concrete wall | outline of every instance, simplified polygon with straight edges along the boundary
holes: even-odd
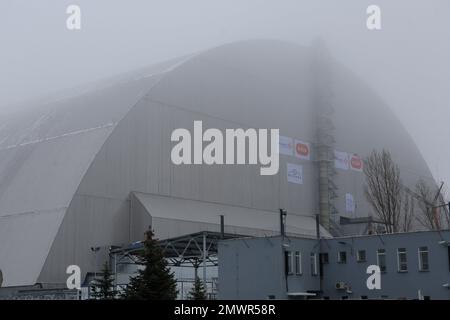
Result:
[[[287,292],[302,292],[319,290],[319,276],[311,276],[309,258],[310,252],[317,252],[317,241],[308,239],[287,239],[283,241],[278,237],[268,237],[264,238],[253,238],[222,241],[219,245],[219,299],[268,299],[270,295],[277,299],[287,299]],[[302,275],[285,275],[284,252],[288,250],[300,251],[302,255]]]
[[[283,258],[280,238],[250,238],[249,239],[224,241],[219,244],[219,286],[219,299],[267,299],[270,294],[279,299],[285,298],[285,283],[283,280]]]
[[[396,299],[400,298],[417,299],[419,289],[424,296],[429,296],[433,299],[450,299],[450,290],[442,286],[446,283],[450,283],[450,272],[448,247],[438,243],[443,239],[450,242],[450,231],[443,231],[440,236],[438,232],[422,232],[350,238],[334,239],[332,241],[324,240],[323,251],[329,253],[329,264],[324,265],[324,294],[334,298],[340,298],[345,295],[351,298],[360,298],[364,296],[371,298],[379,298],[383,297]],[[366,272],[367,266],[377,264],[376,253],[378,249],[386,249],[386,272],[381,274],[381,290],[368,290],[366,283],[368,276]],[[418,248],[428,246],[429,256],[429,272],[419,271]],[[405,248],[407,252],[408,272],[398,272],[397,248]],[[342,281],[351,286],[352,295],[342,290],[336,290],[334,286],[337,281]],[[347,264],[337,264],[337,256],[339,251],[347,251]],[[366,250],[366,262],[357,262],[356,255],[357,250]]]
[[[323,265],[322,296],[333,299],[359,299],[363,298],[376,299],[417,299],[419,290],[422,296],[426,296],[432,299],[450,299],[450,290],[442,285],[450,282],[450,253],[448,244],[438,243],[442,241],[450,243],[450,230],[439,232],[421,232],[373,236],[350,237],[322,240],[320,245],[322,253],[328,253],[329,262]],[[319,276],[311,276],[309,264],[309,252],[319,252],[318,240],[295,238],[291,238],[285,250],[298,251],[302,254],[302,275],[288,275],[288,291],[285,286],[281,242],[281,237],[270,238],[236,239],[221,242],[219,246],[219,297],[229,299],[264,299],[271,294],[283,299],[287,297],[286,293],[317,291],[320,287]],[[368,265],[378,265],[376,254],[378,249],[386,249],[386,272],[381,273],[381,290],[368,290],[366,282],[369,276],[366,272]],[[419,271],[418,247],[428,247],[429,257],[429,271]],[[408,272],[398,272],[397,248],[405,248],[407,253]],[[357,250],[366,250],[366,260],[362,262],[356,261]],[[347,254],[346,263],[338,263],[338,254],[344,250]],[[335,286],[337,282],[344,282],[349,289],[337,290]]]

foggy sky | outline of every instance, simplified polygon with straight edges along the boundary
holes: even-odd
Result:
[[[324,39],[332,55],[367,82],[391,107],[414,139],[436,179],[450,184],[450,146],[447,141],[450,134],[450,0],[370,0],[269,0],[32,0],[0,0],[0,116],[17,102],[38,97],[115,74],[233,41],[258,38],[279,39],[307,45],[319,35]],[[68,31],[66,27],[66,7],[70,4],[80,5],[82,12],[82,31]],[[382,12],[382,31],[369,31],[366,27],[366,7],[371,4],[380,5]]]

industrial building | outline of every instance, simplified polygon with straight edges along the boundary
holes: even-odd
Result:
[[[235,239],[222,241],[219,245],[219,299],[226,299],[429,299],[450,300],[450,231],[446,230],[360,236],[350,237],[340,237],[329,239],[313,239],[281,236]],[[372,273],[366,273],[369,265],[380,266],[380,288],[371,288],[367,287],[367,280]]]
[[[316,214],[320,217],[320,235],[326,238],[336,235],[365,234],[365,225],[341,225],[341,218],[369,217],[374,214],[363,194],[364,177],[361,159],[375,149],[388,149],[400,167],[403,183],[411,187],[421,178],[432,184],[436,183],[413,141],[388,106],[357,77],[338,63],[321,46],[305,47],[280,41],[258,40],[228,44],[65,92],[46,100],[17,107],[16,111],[0,118],[0,254],[1,290],[65,287],[67,265],[79,265],[82,271],[83,281],[98,270],[102,262],[108,259],[112,248],[121,247],[142,239],[144,230],[150,225],[159,239],[168,241],[198,233],[220,232],[220,215],[225,217],[224,233],[233,236],[269,237],[279,233],[279,208],[285,208],[289,214],[286,229],[287,236],[316,238]],[[171,133],[178,128],[190,128],[197,119],[210,128],[280,128],[280,168],[277,175],[262,176],[258,165],[176,165],[171,162]]]

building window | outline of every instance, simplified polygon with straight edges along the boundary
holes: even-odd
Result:
[[[285,260],[286,270],[286,274],[291,275],[293,274],[293,255],[291,251],[286,251],[285,254]]]
[[[346,264],[345,263],[347,262],[347,258],[346,251],[342,251],[338,252],[338,263]]]
[[[297,275],[301,275],[302,274],[301,261],[301,255],[299,251],[296,251],[295,254],[295,272]]]
[[[398,272],[406,272],[408,271],[407,258],[407,252],[405,248],[398,248],[397,251],[398,268]]]
[[[429,262],[428,251],[428,247],[419,247],[418,252],[419,267],[419,271],[429,271]]]
[[[320,256],[322,265],[323,264],[328,264],[329,262],[329,254],[327,253],[321,253]]]
[[[318,275],[317,264],[317,257],[316,253],[311,253],[310,256],[310,264],[311,274],[312,276],[316,276]]]
[[[377,263],[380,269],[380,272],[386,272],[386,253],[385,249],[378,249],[377,252]]]
[[[357,253],[357,262],[365,262],[366,260],[366,251],[364,250],[358,250]]]

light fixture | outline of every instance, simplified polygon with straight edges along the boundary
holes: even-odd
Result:
[[[450,245],[448,241],[444,240],[437,242],[441,245],[445,246],[449,246]]]

